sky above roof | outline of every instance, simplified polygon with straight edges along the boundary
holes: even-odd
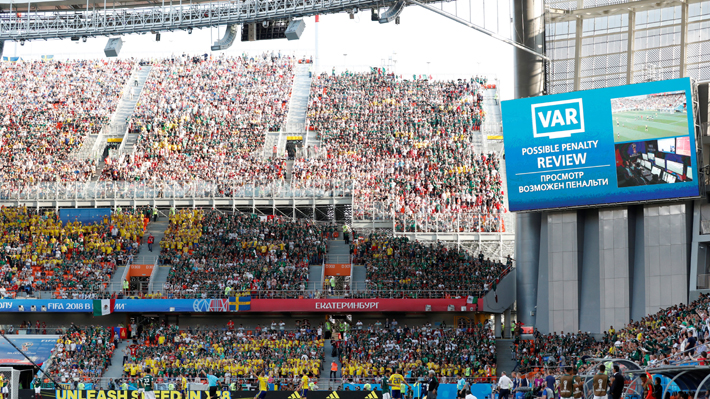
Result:
[[[405,77],[428,74],[440,79],[454,79],[484,74],[500,81],[501,99],[513,98],[513,54],[512,47],[418,6],[409,6],[402,12],[400,25],[371,22],[369,9],[361,11],[351,20],[347,14],[322,15],[318,24],[318,38],[319,70],[338,71],[345,69],[360,71],[368,70],[370,66],[383,67]],[[315,18],[305,18],[306,28],[300,40],[288,41],[284,39],[253,42],[236,41],[228,50],[221,52],[210,52],[210,45],[224,33],[224,27],[210,29],[194,30],[192,34],[182,31],[161,33],[161,42],[155,42],[155,34],[123,36],[124,42],[120,57],[162,57],[174,54],[210,54],[217,57],[222,53],[233,56],[245,53],[252,55],[273,51],[296,56],[314,57],[316,47]],[[51,54],[58,58],[104,58],[103,50],[107,41],[106,37],[88,39],[86,43],[66,40],[32,41],[22,46],[14,42],[6,42],[4,55],[29,59]],[[454,13],[479,25],[489,29],[510,38],[511,28],[509,2],[474,0],[470,3],[459,1],[444,4],[444,10]]]

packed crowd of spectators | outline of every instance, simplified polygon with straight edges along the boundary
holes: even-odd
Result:
[[[134,59],[121,60],[23,61],[14,63],[6,62],[0,64],[0,97],[4,99],[0,105],[0,188],[9,191],[41,182],[88,181],[96,172],[96,162],[74,159],[71,154],[77,152],[89,134],[97,134],[109,121],[117,105],[126,82],[132,71]]]
[[[327,251],[324,233],[318,225],[306,220],[291,221],[277,217],[270,217],[245,214],[226,214],[212,210],[208,211],[184,209],[170,216],[170,222],[164,239],[161,243],[161,263],[172,265],[164,290],[175,297],[200,297],[229,296],[237,292],[252,291],[263,297],[279,295],[296,295],[307,288],[309,264],[321,264]]]
[[[285,158],[263,156],[272,150],[266,147],[265,131],[279,131],[285,123],[294,76],[294,57],[266,52],[257,56],[217,57],[181,55],[150,62],[151,70],[133,114],[126,120],[131,134],[139,135],[134,152],[114,153],[105,159],[101,180],[150,183],[158,196],[175,192],[177,185],[225,196],[248,194],[251,186],[274,188],[345,190],[355,196],[354,218],[395,218],[400,231],[451,230],[482,232],[502,231],[504,227],[500,215],[505,212],[499,159],[496,153],[483,153],[472,144],[485,118],[482,103],[484,86],[478,78],[449,81],[435,81],[424,78],[407,80],[374,68],[371,73],[322,74],[313,80],[306,126],[318,132],[322,145],[297,159],[290,175]],[[108,122],[126,85],[134,67],[134,60],[120,61],[92,61],[7,63],[0,70],[4,85],[0,91],[8,100],[0,108],[0,189],[14,189],[40,182],[89,181],[96,173],[96,161],[73,158],[89,133],[97,133]]]
[[[388,321],[383,325],[380,321],[366,326],[361,322],[356,322],[354,327],[344,340],[335,342],[335,346],[342,368],[342,379],[347,382],[368,382],[401,369],[403,375],[409,382],[413,382],[427,375],[431,369],[438,375],[453,382],[457,374],[469,378],[486,378],[496,375],[496,351],[495,338],[489,324],[463,324],[453,328],[444,325],[436,326],[429,324],[410,327],[406,324],[399,324],[396,320]]]
[[[607,357],[630,359],[645,367],[650,367],[689,362],[696,362],[701,365],[707,364],[708,339],[710,341],[710,296],[702,293],[700,298],[689,304],[681,304],[662,309],[637,321],[631,321],[627,326],[618,330],[611,328],[604,333],[601,340],[596,341],[586,333],[555,333],[545,335],[535,332],[533,340],[522,340],[516,344],[516,356],[522,368],[529,367],[574,365],[584,370],[586,357],[598,358]]]
[[[353,293],[355,296],[390,295],[410,297],[420,297],[425,296],[442,297],[447,294],[452,295],[481,297],[488,291],[495,288],[506,271],[513,263],[509,255],[506,263],[485,258],[482,253],[475,257],[466,251],[448,248],[441,243],[432,243],[426,244],[410,240],[406,237],[395,237],[382,233],[372,233],[368,236],[359,238],[351,247],[353,254],[353,263],[366,265],[367,271],[366,283],[368,289]]]
[[[471,144],[485,117],[482,107],[482,86],[473,79],[452,81],[406,80],[374,70],[370,73],[324,74],[313,80],[309,103],[307,125],[319,133],[326,156],[322,158],[298,158],[293,167],[294,184],[307,187],[325,181],[353,179],[357,183],[354,195],[356,199],[355,217],[387,217],[400,214],[422,221],[433,215],[457,215],[463,213],[504,213],[502,179],[498,172],[500,161],[495,153],[483,154]],[[483,224],[481,220],[471,220],[480,229]],[[494,227],[491,231],[499,231],[501,227]]]
[[[201,372],[219,377],[224,386],[229,386],[233,382],[237,382],[240,386],[248,382],[255,386],[256,377],[262,371],[278,379],[277,383],[300,379],[304,373],[311,373],[315,379],[321,374],[324,345],[323,337],[314,330],[307,328],[286,331],[273,329],[246,330],[242,327],[235,328],[233,322],[229,328],[219,329],[192,328],[180,329],[175,326],[151,326],[141,329],[138,341],[142,344],[129,346],[124,357],[124,378],[132,379],[139,378],[146,370],[161,382],[161,380],[185,379],[191,381],[201,376]]]
[[[78,221],[62,223],[57,212],[19,207],[0,207],[0,297],[14,297],[19,293],[31,295],[37,291],[50,291],[55,298],[92,298],[104,292],[118,264],[122,265],[138,252],[144,229],[143,217],[138,211],[115,212],[101,221],[85,225]]]
[[[686,99],[686,95],[683,93],[679,94],[669,94],[641,96],[611,99],[612,108],[612,112],[616,112],[630,110],[668,110],[675,109],[685,103]]]
[[[560,333],[542,334],[536,330],[532,340],[516,340],[515,351],[515,357],[521,370],[528,370],[531,368],[551,366],[557,367],[572,366],[577,366],[580,370],[584,370],[584,363],[583,358],[588,357],[596,343],[593,337],[589,334],[584,332],[570,333]]]
[[[78,327],[73,324],[58,340],[52,354],[50,365],[45,371],[53,380],[61,384],[68,384],[73,387],[81,383],[87,384],[96,383],[111,363],[111,358],[115,348],[113,329],[100,326],[92,326]]]
[[[207,58],[182,56],[158,61],[154,63],[134,113],[128,122],[130,131],[140,135],[135,152],[109,159],[101,177],[106,180],[177,181],[200,180],[228,182],[233,185],[266,183],[286,178],[284,159],[261,159],[266,130],[278,131],[285,120],[293,79],[293,61],[291,57],[265,53],[255,57],[248,56]]]

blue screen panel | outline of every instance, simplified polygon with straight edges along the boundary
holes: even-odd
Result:
[[[105,216],[111,216],[111,208],[62,208],[60,211],[60,218],[63,223],[73,222],[77,220],[86,226],[94,223],[101,223],[104,217]]]
[[[690,78],[685,78],[507,101],[502,102],[505,155],[510,211],[525,211],[683,198],[700,197],[699,181],[691,179],[697,167],[693,112],[687,112],[686,104],[692,104],[692,90]],[[684,179],[663,179],[661,171],[666,171],[666,160],[679,163],[692,171]],[[644,160],[650,161],[652,168],[648,168]],[[674,170],[679,169],[677,164],[672,164]],[[655,168],[663,169],[653,174]],[[676,148],[679,141],[683,147]]]

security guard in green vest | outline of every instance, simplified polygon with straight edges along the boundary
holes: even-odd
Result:
[[[152,212],[153,216],[153,221],[156,222],[157,222],[158,216],[158,211],[156,207],[154,207]]]
[[[116,213],[121,214],[122,212],[122,208],[119,206],[117,206],[116,209]]]
[[[129,289],[129,283],[128,279],[124,279],[126,280],[123,280],[123,288],[125,292],[126,290],[126,293]]]
[[[168,389],[171,391],[175,390],[175,384],[171,382],[171,383],[168,384]]]
[[[83,382],[79,382],[78,386],[77,387],[78,390],[85,390],[85,384]]]
[[[128,390],[128,384],[124,381],[123,381],[120,387],[122,388],[120,389],[125,391]]]
[[[342,228],[343,232],[343,238],[345,242],[345,244],[349,244],[349,228],[345,223]]]
[[[237,386],[236,382],[231,382],[229,385],[229,390],[233,392],[235,392],[237,390]]]
[[[331,339],[331,324],[329,320],[327,320],[325,324],[325,339]]]
[[[170,215],[173,216],[175,215],[176,211],[175,207],[173,205],[170,209]]]

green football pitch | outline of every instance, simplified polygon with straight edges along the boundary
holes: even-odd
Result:
[[[652,111],[627,111],[612,114],[614,139],[615,142],[641,141],[658,138],[680,136],[688,134],[687,117],[686,113],[677,113],[671,114]]]

